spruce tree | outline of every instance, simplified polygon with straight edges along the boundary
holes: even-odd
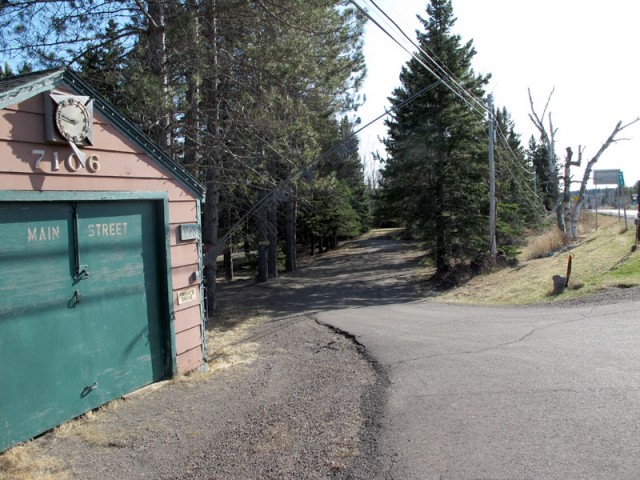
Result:
[[[440,276],[445,276],[455,265],[480,265],[488,251],[487,133],[480,114],[472,109],[469,104],[441,83],[394,112],[387,124],[388,136],[385,143],[388,158],[382,172],[383,197],[389,210],[400,223],[425,242]],[[482,99],[488,78],[474,73],[470,64],[475,52],[471,41],[463,45],[460,37],[451,32],[455,20],[450,0],[431,0],[427,8],[428,18],[420,18],[425,31],[418,34],[418,42],[422,50],[439,63],[438,76],[450,85],[452,76],[472,97]],[[403,68],[400,76],[401,86],[395,89],[390,100],[393,107],[400,107],[402,103],[428,86],[439,80],[413,57]]]
[[[532,136],[529,141],[529,145],[526,154],[528,159],[534,167],[537,180],[537,188],[541,195],[541,199],[546,210],[549,212],[554,210],[556,206],[558,194],[558,179],[554,172],[549,172],[548,153],[548,148],[541,142],[536,141],[535,137]]]
[[[529,228],[535,228],[541,219],[543,211],[539,203],[533,179],[533,171],[532,166],[528,161],[510,115],[506,108],[495,111],[495,123],[498,134],[495,147],[497,216],[497,226],[496,231],[498,251],[500,255],[512,260],[517,255],[517,249],[523,242],[525,230]]]

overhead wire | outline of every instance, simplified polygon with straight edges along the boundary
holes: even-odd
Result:
[[[467,95],[465,96],[476,104],[479,109],[483,114],[487,111],[487,107],[470,92],[458,82],[458,81],[443,62],[439,60],[433,52],[427,53],[428,47],[422,48],[422,46],[414,41],[395,20],[394,20],[373,0],[364,0],[371,3],[395,28],[403,37],[440,71],[441,71],[444,76],[451,80],[454,85],[459,89],[458,93]]]
[[[224,245],[238,225],[243,224],[247,218],[264,205],[272,201],[274,196],[281,195],[283,190],[294,181],[312,171],[322,159],[337,152],[358,134],[381,119],[406,105],[437,86],[442,84],[467,105],[471,112],[480,116],[484,124],[486,115],[493,115],[484,103],[480,102],[475,96],[462,86],[458,80],[447,70],[446,66],[434,59],[434,55],[429,55],[420,45],[416,44],[390,16],[372,0],[368,0],[383,16],[382,20],[387,26],[395,28],[415,48],[423,55],[426,61],[417,55],[385,28],[355,0],[349,1],[395,43],[406,52],[417,62],[436,78],[436,81],[407,98],[397,105],[381,114],[326,151],[319,155],[308,165],[299,169],[287,178],[283,180],[250,208],[234,225],[230,227],[225,235],[219,239],[219,245]],[[517,165],[515,153],[508,147],[513,157],[512,162]],[[512,172],[507,168],[511,175],[516,180]],[[215,253],[213,248],[210,253]],[[428,65],[429,61],[433,66]]]
[[[351,0],[371,21],[404,50],[417,62],[435,77],[443,80],[443,84],[455,95],[466,104],[471,111],[477,114],[484,120],[486,110],[486,106],[480,109],[466,98],[471,95],[462,88],[462,92],[458,89],[459,83],[425,52],[421,52],[425,58],[422,58],[406,46],[384,27],[368,12],[354,0]],[[392,27],[400,31],[405,38],[410,38],[394,23],[395,27]],[[391,18],[385,13],[385,17],[381,21],[391,27],[389,23],[385,18]],[[412,47],[420,48],[416,44],[409,40]]]
[[[321,160],[328,157],[333,154],[338,153],[345,145],[356,137],[362,131],[391,113],[402,108],[424,94],[440,85],[443,81],[439,79],[432,83],[407,98],[397,105],[387,110],[352,133],[329,149],[323,152],[312,160],[308,165],[298,169],[288,177],[280,182],[241,216],[227,231],[218,241],[219,248],[208,250],[206,257],[215,257],[222,252],[217,251],[224,246],[238,226],[243,224],[253,213],[263,206],[284,193],[291,183],[303,176],[311,175],[313,171]]]
[[[490,112],[486,105],[464,87],[460,83],[442,62],[433,58],[438,58],[434,53],[429,54],[425,49],[410,38],[401,26],[394,20],[373,0],[363,0],[369,2],[384,17],[378,22],[372,15],[355,0],[349,1],[382,31],[430,73],[441,80],[443,84],[459,98],[474,112],[481,115],[483,124],[487,115],[494,116],[494,112]],[[506,167],[509,174],[518,184],[524,183],[529,191],[537,196],[529,184],[531,180],[528,176],[535,175],[518,162],[518,157],[513,150],[500,126],[496,124],[496,131],[508,153],[507,156],[524,182],[520,182],[510,168]],[[381,22],[386,24],[389,29],[399,32],[432,66],[428,65],[425,61],[404,45],[385,28],[381,24]]]

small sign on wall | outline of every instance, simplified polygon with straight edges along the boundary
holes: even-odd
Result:
[[[183,241],[198,239],[200,238],[200,224],[181,224],[179,226],[180,236],[180,240]]]
[[[178,299],[178,305],[180,305],[194,301],[198,300],[197,290],[198,290],[197,286],[186,290],[181,291],[177,293]]]

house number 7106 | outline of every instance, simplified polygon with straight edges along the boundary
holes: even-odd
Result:
[[[82,165],[74,153],[70,153],[65,160],[65,165],[69,171],[76,172],[82,168]],[[85,165],[87,170],[92,173],[96,173],[100,168],[99,157],[93,153],[86,160]],[[45,161],[46,150],[32,150],[32,154],[36,156],[35,165],[34,164],[35,169],[41,169],[41,164],[44,159]],[[51,158],[51,171],[57,171],[60,169],[60,163],[59,152],[53,150]]]

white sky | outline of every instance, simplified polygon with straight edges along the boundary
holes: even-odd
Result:
[[[557,132],[557,152],[562,160],[569,145],[576,153],[579,145],[585,146],[583,165],[593,156],[612,131],[619,119],[625,124],[640,116],[640,5],[637,0],[484,0],[453,0],[454,15],[458,18],[453,31],[461,36],[463,43],[472,39],[477,53],[474,59],[474,70],[479,73],[492,73],[492,79],[487,91],[494,93],[494,102],[499,107],[506,107],[511,114],[524,146],[536,131],[528,116],[530,109],[527,88],[531,89],[537,112],[541,113],[550,91],[555,88],[549,109]],[[364,125],[382,113],[388,105],[387,98],[399,83],[398,74],[410,56],[369,21],[366,31],[364,46],[368,72],[363,91],[368,100],[357,113]],[[594,168],[623,170],[626,185],[630,186],[640,179],[640,122],[623,131],[619,138],[630,138],[610,146]],[[415,29],[423,29],[416,18],[416,14],[426,17],[427,0],[375,0],[378,5],[415,41]],[[360,134],[362,151],[368,159],[367,152],[378,151],[384,155],[384,147],[375,139],[386,134],[384,123],[380,121]],[[574,179],[582,178],[582,170],[574,168]],[[375,167],[368,161],[369,170]]]

